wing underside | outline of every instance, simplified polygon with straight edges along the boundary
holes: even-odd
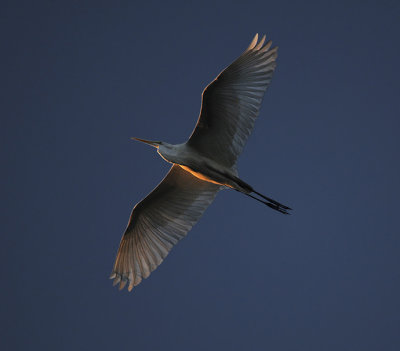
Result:
[[[190,146],[196,149],[206,156],[228,167],[234,166],[253,128],[255,120],[258,116],[264,94],[270,82],[276,66],[277,47],[270,49],[272,42],[270,41],[265,44],[265,35],[258,43],[258,35],[256,35],[247,50],[237,59],[218,75],[216,79],[207,86],[202,95],[202,105],[200,115],[196,126],[188,142]]]
[[[121,290],[127,283],[129,291],[141,282],[143,278],[147,278],[153,270],[157,268],[175,244],[182,239],[199,219],[215,197],[221,186],[199,180],[177,165],[173,165],[168,173],[159,185],[144,199],[134,207],[126,230],[121,240],[113,270],[110,278],[114,279],[114,285],[119,284]]]

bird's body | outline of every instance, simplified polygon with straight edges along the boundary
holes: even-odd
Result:
[[[174,145],[162,143],[158,148],[158,152],[161,157],[168,162],[179,166],[196,177],[202,180],[223,186],[234,187],[234,185],[230,179],[237,176],[236,168],[230,168],[220,164],[206,156],[203,155],[186,143]]]
[[[262,100],[276,66],[277,48],[270,49],[271,41],[264,46],[265,35],[259,43],[256,35],[247,50],[218,76],[203,92],[201,112],[196,127],[187,142],[174,145],[164,142],[133,138],[153,146],[164,160],[172,164],[171,169],[160,184],[144,199],[134,207],[127,227],[121,241],[113,271],[110,278],[114,279],[114,285],[120,283],[120,290],[128,283],[129,290],[146,278],[162,261],[177,242],[184,237],[201,216],[221,188],[230,188],[246,195],[286,215],[290,208],[256,191],[248,184],[239,178],[236,163],[258,115]]]

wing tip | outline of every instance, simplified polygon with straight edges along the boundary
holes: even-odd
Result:
[[[136,284],[134,284],[133,278],[133,274],[131,273],[130,272],[129,276],[113,271],[109,277],[109,279],[115,279],[112,283],[113,286],[117,286],[119,284],[118,288],[119,290],[123,290],[126,285],[128,284],[127,291],[131,292],[134,286],[135,285],[139,284],[141,280],[142,279],[138,280]]]
[[[270,49],[272,45],[272,41],[270,40],[266,41],[267,36],[265,34],[260,38],[262,39],[258,40],[260,34],[256,33],[250,44],[246,50],[245,52],[252,51],[252,50],[257,51],[264,53],[278,50],[277,46],[273,48],[270,51]]]
[[[266,35],[263,35],[261,39],[258,43],[254,48],[254,50],[258,50],[261,49],[264,44],[264,43],[266,39]]]

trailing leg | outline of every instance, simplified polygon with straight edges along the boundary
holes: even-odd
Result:
[[[283,205],[276,201],[258,192],[254,190],[253,191],[254,193],[260,196],[266,200],[274,204],[287,210],[293,210],[290,207]]]
[[[265,201],[262,199],[260,199],[250,193],[245,192],[235,189],[233,189],[260,202],[277,211],[284,214],[291,214],[287,211],[292,209],[288,207],[280,204],[274,200],[270,199],[273,201]]]

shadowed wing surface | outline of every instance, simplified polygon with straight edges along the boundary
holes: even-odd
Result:
[[[175,244],[184,237],[201,216],[214,199],[221,186],[200,180],[177,165],[173,165],[168,173],[159,185],[144,199],[134,207],[126,230],[121,240],[113,270],[110,278],[114,280],[114,285],[120,283],[120,290],[128,283],[128,290],[139,284],[143,278],[147,278],[153,270],[157,268]]]
[[[253,128],[255,120],[258,115],[264,94],[271,80],[276,65],[277,47],[270,49],[272,43],[270,40],[264,47],[265,35],[259,42],[257,33],[250,45],[242,55],[218,75],[216,79],[206,87],[202,94],[202,105],[200,115],[196,126],[188,141],[189,145],[199,151],[204,155],[228,167],[233,167],[236,163],[238,157],[242,151],[247,139]]]

